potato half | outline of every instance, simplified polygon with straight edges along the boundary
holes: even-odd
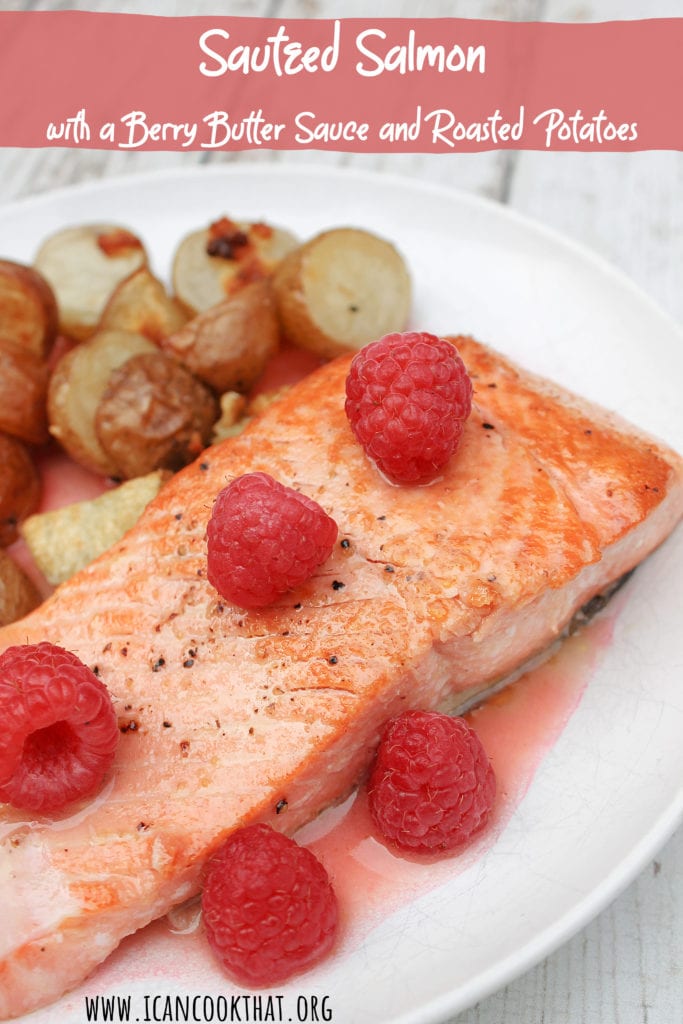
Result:
[[[27,449],[19,440],[0,433],[0,547],[5,547],[17,540],[19,523],[36,509],[40,500],[41,486],[37,470]]]
[[[326,358],[356,350],[388,333],[403,330],[407,323],[411,305],[411,281],[405,262],[395,247],[374,234],[356,228],[340,228],[324,232],[287,256],[275,271],[273,283],[284,333],[290,342]]]
[[[157,351],[138,355],[128,360],[112,373],[96,409],[95,428],[98,439],[103,449],[117,467],[117,475],[128,478],[142,475],[159,468],[178,470],[194,459],[208,444],[212,427],[219,415],[218,403],[211,391],[175,360]]]
[[[297,239],[286,230],[261,223],[236,222],[223,216],[204,229],[191,233],[180,242],[173,259],[172,278],[176,296],[192,314],[200,313],[223,301],[248,283],[268,277],[283,257],[299,244]]]
[[[0,337],[0,430],[30,444],[40,444],[48,440],[46,406],[49,371],[46,364],[29,350],[19,346]]]
[[[73,459],[90,470],[106,476],[119,474],[117,465],[102,447],[95,431],[95,414],[112,372],[133,356],[148,352],[157,352],[156,346],[143,336],[123,331],[102,331],[95,335],[87,342],[72,349],[58,363],[51,378],[48,391],[48,408],[49,430]]]
[[[147,257],[142,241],[128,229],[112,224],[90,224],[63,229],[51,235],[44,241],[35,258],[34,266],[48,281],[56,295],[60,318],[60,331],[76,340],[84,340],[94,333],[106,304],[117,285],[139,267],[147,264]]]
[[[36,607],[40,602],[41,598],[36,588],[23,571],[6,552],[0,550],[0,628],[23,617]]]
[[[148,267],[142,266],[118,284],[106,305],[98,326],[98,330],[118,329],[140,334],[157,343],[167,336],[180,329],[188,321],[188,316],[179,303],[168,295],[164,286],[151,272]]]
[[[250,284],[215,306],[193,318],[183,328],[160,343],[162,350],[174,356],[203,381],[219,393],[232,390],[246,392],[262,373],[267,362],[279,346],[279,325],[273,294],[268,281],[258,281]]]
[[[47,358],[57,334],[58,322],[58,311],[55,295],[45,278],[32,267],[6,260],[0,260],[0,335],[40,359]]]

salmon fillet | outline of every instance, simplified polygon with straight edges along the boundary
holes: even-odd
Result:
[[[364,774],[386,718],[408,708],[455,707],[551,644],[582,604],[641,561],[671,531],[683,512],[683,468],[678,455],[602,410],[522,371],[469,338],[455,340],[475,383],[474,407],[459,451],[439,480],[426,487],[396,487],[384,482],[354,441],[342,409],[347,358],[318,370],[262,415],[243,435],[213,448],[169,482],[126,537],[25,619],[0,631],[0,646],[49,640],[72,651],[97,672],[112,694],[122,729],[115,770],[100,796],[57,820],[31,820],[5,805],[0,808],[0,876],[3,880],[3,925],[0,935],[0,1016],[15,1016],[50,1001],[82,980],[128,935],[199,889],[206,859],[232,829],[261,820],[290,833],[349,792]],[[310,582],[265,610],[246,612],[220,599],[205,576],[205,528],[215,494],[239,473],[262,470],[316,499],[340,526],[335,552]]]

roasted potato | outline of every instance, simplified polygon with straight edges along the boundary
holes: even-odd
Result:
[[[267,281],[258,281],[250,284],[215,306],[192,319],[181,330],[161,341],[160,346],[162,350],[174,356],[192,371],[194,375],[220,393],[231,390],[246,392],[262,373],[267,361],[279,346],[279,327],[272,291]]]
[[[37,589],[23,571],[5,551],[0,550],[0,628],[23,617],[40,604],[41,599]]]
[[[55,295],[45,278],[32,267],[6,260],[0,260],[0,336],[7,339],[39,359],[46,359],[56,338],[58,325],[58,313]]]
[[[140,334],[157,343],[163,338],[182,328],[188,319],[188,315],[177,301],[168,295],[164,286],[151,272],[148,267],[142,266],[118,284],[106,305],[99,323],[98,330],[118,329]]]
[[[290,342],[326,358],[356,350],[390,332],[403,330],[407,323],[411,302],[410,278],[403,257],[390,243],[369,232],[353,228],[341,228],[324,232],[286,256],[274,273],[273,283],[284,333]]]
[[[213,425],[219,414],[218,404],[211,391],[175,360],[157,351],[132,357],[112,373],[98,405],[95,416],[95,429],[101,446],[116,467],[118,476],[129,478],[142,475],[159,468],[178,470],[195,458],[208,443]]]
[[[237,223],[225,216],[205,228],[186,236],[179,245],[174,256],[172,273],[173,285],[176,296],[192,314],[203,312],[251,282],[268,277],[282,258],[299,244],[297,239],[287,231],[261,223]]]
[[[48,384],[48,369],[46,364],[29,350],[0,337],[0,430],[30,444],[41,444],[48,439],[47,427],[46,400]]]
[[[133,526],[146,506],[156,495],[169,474],[159,471],[127,482],[94,498],[28,517],[21,527],[21,533],[37,566],[50,584],[55,585],[63,582],[92,561],[119,540],[129,528]],[[57,536],[60,543],[54,543]]]
[[[5,547],[17,540],[19,523],[36,509],[39,503],[41,494],[41,486],[38,473],[31,457],[25,446],[18,440],[0,432],[0,547]]]
[[[159,353],[155,345],[143,336],[123,331],[105,331],[95,335],[87,342],[72,349],[57,364],[50,380],[48,391],[48,410],[49,430],[71,457],[85,467],[103,475],[118,475],[118,467],[102,447],[95,431],[95,414],[112,372],[133,356],[148,352]]]
[[[91,224],[63,229],[50,236],[44,241],[35,258],[34,266],[48,281],[56,295],[60,318],[60,331],[76,340],[84,340],[94,333],[106,304],[117,285],[139,267],[147,264],[147,256],[141,240],[127,229],[111,224]]]

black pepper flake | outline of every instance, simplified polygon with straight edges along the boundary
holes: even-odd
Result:
[[[384,514],[377,517],[378,522],[379,521],[383,521],[386,520],[386,515]]]
[[[183,512],[179,512],[175,514],[175,519],[178,521],[182,520],[183,516]]]
[[[191,668],[194,664],[194,659],[192,658],[188,658],[183,661],[183,667],[186,668]]]
[[[133,710],[132,709],[132,704],[129,703],[124,706],[124,710],[127,711]]]
[[[298,602],[293,606],[295,610],[300,610],[302,607],[302,603],[300,602]]]
[[[149,825],[143,821],[139,821],[136,827],[137,831],[141,832],[145,832],[149,830]]]
[[[496,581],[497,578],[495,574],[492,573],[487,576],[487,580],[488,582],[492,582]]]
[[[395,569],[393,565],[391,565],[387,564],[386,566],[385,564],[385,572],[390,573],[394,573]]]
[[[283,798],[278,801],[275,807],[275,811],[278,815],[288,808],[288,804],[287,800]]]
[[[189,753],[190,744],[188,740],[184,740],[179,743],[181,754],[182,757],[187,757]]]
[[[486,430],[491,430],[495,429],[494,425],[490,423],[486,422],[482,422],[482,428]]]
[[[98,665],[94,665],[92,669],[93,674],[97,677],[99,678],[100,676],[100,670]]]
[[[209,468],[209,463],[207,462],[204,462],[200,463],[199,468],[200,470],[206,472]]]
[[[155,672],[159,671],[160,669],[164,667],[166,663],[164,657],[160,657],[152,664],[152,671]]]
[[[348,307],[349,312],[355,313],[359,311],[359,309],[358,305],[354,304],[349,304]]]
[[[163,723],[163,727],[166,728],[170,728],[172,727],[172,723],[170,721],[166,720],[164,720]]]
[[[332,583],[332,589],[336,591],[344,588],[346,583],[342,583],[344,582],[338,580],[334,580]]]
[[[188,656],[191,658],[195,658],[197,655],[197,649],[195,648],[189,648],[188,651]]]
[[[125,658],[128,654],[128,648],[127,646],[123,646],[120,651],[121,655]]]
[[[589,436],[592,435],[592,429],[588,428],[584,430],[584,434]]]
[[[137,731],[139,727],[137,721],[132,719],[126,723],[119,726],[120,732],[124,734]]]
[[[333,655],[329,657],[328,662],[329,664],[334,665],[338,663],[338,657],[335,655]]]
[[[345,550],[349,548],[350,546],[350,541],[345,538],[341,540],[340,545]]]
[[[497,389],[497,383],[493,382],[487,384],[487,387],[495,389],[496,387]]]

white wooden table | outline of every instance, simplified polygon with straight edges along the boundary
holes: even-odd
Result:
[[[446,184],[498,200],[586,244],[626,272],[676,320],[683,324],[683,153],[585,154],[496,152],[470,155],[418,156],[323,153],[194,154],[0,149],[0,202],[59,186],[106,176],[209,161],[306,161],[400,173]],[[683,1021],[683,829],[679,829],[658,856],[613,904],[567,944],[522,977],[457,1018],[459,1024],[678,1024]],[[161,5],[150,0],[91,0],[2,0],[2,10],[47,10],[72,9],[172,15],[214,14],[285,18],[306,17],[477,17],[527,20],[582,21],[653,17],[683,17],[683,0],[459,0],[397,0],[393,2],[354,0],[168,0]],[[681,98],[671,97],[672,113]]]

